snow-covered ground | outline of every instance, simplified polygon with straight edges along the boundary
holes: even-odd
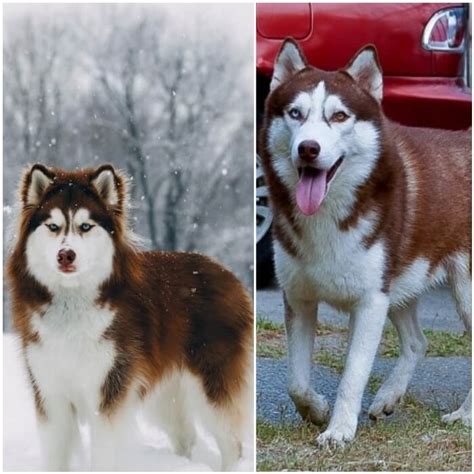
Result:
[[[20,354],[18,342],[13,335],[8,334],[3,337],[4,363],[4,406],[3,447],[4,471],[40,471],[40,459],[33,400]],[[130,471],[207,471],[219,469],[220,459],[214,440],[201,431],[199,439],[192,453],[192,460],[177,456],[171,450],[166,435],[154,427],[148,426],[144,420],[139,420],[140,432],[131,439],[126,453],[120,453],[121,470]],[[249,427],[249,436],[244,446],[243,459],[235,467],[235,471],[253,471],[254,460],[253,427]],[[88,438],[87,429],[82,428],[84,448],[82,453],[78,453],[72,467],[75,470],[88,470],[87,453]]]

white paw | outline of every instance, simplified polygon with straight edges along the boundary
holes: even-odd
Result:
[[[375,420],[384,418],[391,415],[394,411],[396,407],[403,395],[404,394],[397,391],[383,391],[379,390],[376,395],[370,407],[368,412],[371,419]]]
[[[329,405],[325,397],[312,390],[308,390],[302,395],[294,393],[289,393],[294,403],[297,410],[302,418],[309,421],[314,424],[319,425],[326,423],[329,419],[330,410]]]
[[[458,420],[460,420],[463,424],[464,425],[470,427],[472,424],[472,419],[470,411],[467,411],[461,408],[449,414],[442,416],[442,421],[449,424],[453,423]]]
[[[339,423],[335,425],[331,426],[331,424],[323,433],[319,435],[317,439],[317,443],[323,446],[329,446],[333,445],[340,446],[344,446],[348,442],[352,441],[354,438],[357,426],[357,423],[349,423]]]

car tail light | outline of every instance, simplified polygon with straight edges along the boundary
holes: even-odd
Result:
[[[433,51],[462,52],[464,49],[464,40],[466,28],[466,15],[463,7],[455,7],[442,10],[434,14],[428,22],[423,33],[422,44],[425,49]]]

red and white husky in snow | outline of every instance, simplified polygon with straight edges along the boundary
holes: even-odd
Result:
[[[383,77],[375,49],[370,46],[363,48],[342,71],[328,72],[310,67],[296,43],[287,39],[277,57],[260,138],[259,148],[275,215],[273,231],[277,277],[284,291],[289,359],[289,393],[302,417],[321,424],[329,418],[328,402],[309,385],[317,306],[322,301],[350,314],[348,354],[332,416],[326,430],[317,438],[320,443],[342,443],[354,439],[364,389],[367,383],[387,315],[399,332],[401,355],[393,371],[378,391],[369,410],[371,417],[378,418],[390,414],[405,392],[416,365],[426,351],[426,342],[418,321],[416,307],[418,296],[433,286],[445,282],[450,285],[459,314],[467,328],[471,329],[471,133],[405,127],[389,121],[382,112]],[[471,394],[458,410],[444,417],[447,422],[459,419],[470,424]]]
[[[209,258],[194,253],[148,252],[138,250],[133,243],[127,219],[127,182],[123,175],[110,165],[70,172],[36,165],[25,172],[20,188],[22,207],[17,242],[8,263],[8,275],[12,291],[14,324],[21,338],[23,352],[35,399],[39,433],[45,469],[59,471],[68,470],[78,434],[78,421],[90,424],[92,469],[113,471],[122,468],[120,455],[128,445],[138,408],[143,407],[150,418],[168,432],[177,454],[189,456],[196,440],[195,421],[199,418],[215,436],[222,455],[222,469],[229,470],[239,458],[246,430],[252,430],[253,356],[253,311],[249,295],[233,274]]]

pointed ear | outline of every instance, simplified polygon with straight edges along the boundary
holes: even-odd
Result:
[[[34,164],[31,169],[26,171],[24,174],[21,187],[21,197],[24,205],[27,206],[39,204],[47,189],[53,182],[54,178],[54,173],[44,165],[38,164]]]
[[[270,86],[270,90],[272,91],[279,85],[284,82],[297,72],[307,67],[307,61],[296,42],[292,39],[288,38],[284,42],[276,58],[274,65],[274,70]]]
[[[383,77],[382,72],[378,58],[377,52],[374,46],[368,45],[360,50],[351,60],[345,70],[361,87],[367,91],[380,103],[383,97]]]
[[[109,164],[105,164],[96,169],[91,178],[91,183],[106,204],[112,206],[120,206],[122,205],[125,183],[123,177],[115,170],[113,166]]]

